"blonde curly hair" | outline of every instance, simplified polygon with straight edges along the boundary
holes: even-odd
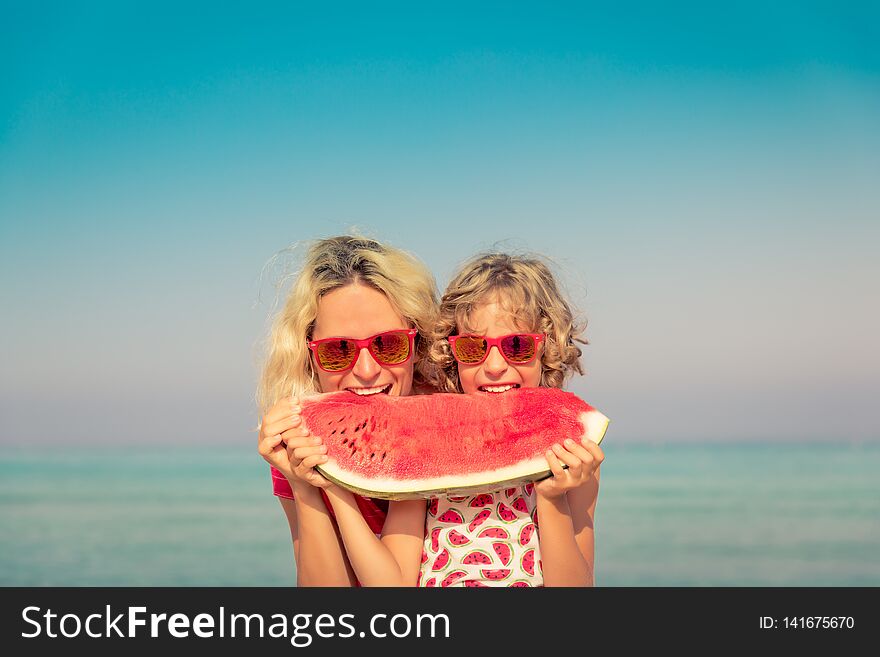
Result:
[[[296,275],[283,308],[275,316],[267,341],[265,358],[257,393],[257,403],[263,415],[284,396],[321,392],[307,344],[311,338],[320,298],[332,290],[354,283],[368,285],[385,294],[392,306],[417,331],[413,388],[423,388],[428,377],[429,364],[426,358],[430,337],[436,323],[437,311],[437,288],[432,274],[422,262],[407,252],[366,237],[342,235],[316,241],[307,249],[302,267]]]
[[[589,344],[582,335],[586,327],[586,321],[579,322],[562,294],[550,267],[538,256],[517,255],[495,252],[477,255],[463,265],[449,284],[440,301],[439,320],[432,335],[428,356],[432,366],[431,379],[437,390],[444,392],[462,392],[457,367],[447,339],[450,335],[476,331],[469,323],[470,314],[480,305],[495,301],[526,330],[546,334],[541,360],[541,386],[561,388],[573,373],[584,374],[580,359],[583,350],[575,343]]]

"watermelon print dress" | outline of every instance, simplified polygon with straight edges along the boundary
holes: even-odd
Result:
[[[536,496],[533,483],[496,492],[464,497],[444,497],[430,499],[428,506],[425,538],[418,584],[422,587],[484,587],[488,586],[531,587],[543,586],[536,518]]]

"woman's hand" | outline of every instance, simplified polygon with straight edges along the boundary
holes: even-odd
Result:
[[[599,445],[589,439],[585,439],[579,444],[570,439],[566,439],[563,445],[555,444],[545,454],[553,476],[535,483],[535,489],[537,494],[547,499],[554,499],[589,482],[604,459],[604,454]]]
[[[298,404],[298,399],[294,397],[286,397],[278,401],[266,414],[261,420],[258,441],[258,452],[269,464],[277,469],[289,479],[294,476],[283,439],[283,433],[292,429],[301,422],[294,413],[294,409]]]
[[[320,437],[312,436],[307,428],[303,425],[297,398],[291,398],[296,402],[292,405],[293,413],[292,426],[281,434],[281,438],[286,444],[286,449],[289,465],[293,478],[306,483],[317,488],[327,488],[332,484],[313,468],[327,461],[327,449]]]

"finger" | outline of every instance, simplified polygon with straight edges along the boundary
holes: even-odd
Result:
[[[293,416],[289,414],[286,416],[273,421],[265,420],[261,426],[261,432],[265,435],[272,435],[281,434],[295,427]]]
[[[565,477],[565,481],[575,483],[581,480],[583,476],[582,465],[579,459],[573,454],[558,444],[553,446],[554,453],[567,468]]]
[[[555,477],[559,477],[564,474],[564,470],[561,463],[552,450],[552,449],[545,452],[545,456],[551,471]]]
[[[280,398],[267,412],[266,416],[269,421],[274,421],[290,415],[294,413],[299,414],[301,411],[301,399],[296,396]]]
[[[567,440],[565,444],[570,453],[571,453],[578,458],[582,466],[585,470],[590,471],[596,466],[595,460],[592,454],[586,449],[573,441],[569,445]]]
[[[563,463],[568,467],[572,474],[578,474],[581,467],[581,462],[579,458],[573,454],[565,447],[555,443],[552,447],[555,454],[559,459]]]
[[[320,446],[310,446],[298,448],[292,451],[292,456],[298,460],[302,461],[309,457],[319,455],[323,455],[327,453],[327,447],[322,445]]]
[[[585,439],[582,443],[583,447],[591,454],[597,467],[605,460],[604,452],[598,444],[590,440]]]
[[[282,439],[280,435],[273,436],[267,436],[260,440],[258,444],[258,448],[260,452],[266,454],[271,453],[272,450],[280,444]]]
[[[309,446],[314,446],[323,444],[323,441],[319,437],[296,435],[288,432],[286,439],[286,444],[289,450]]]
[[[307,428],[303,427],[294,427],[282,432],[283,438],[289,442],[292,440],[304,437],[310,436],[310,433]]]
[[[308,436],[298,436],[287,442],[287,449],[288,457],[298,463],[300,459],[294,456],[294,452],[298,449],[310,447],[315,447],[322,446],[322,442],[320,438]]]
[[[309,470],[320,464],[325,463],[329,458],[325,455],[313,455],[303,460],[300,464],[298,470],[303,470],[301,469]]]
[[[306,481],[313,486],[321,488],[325,488],[331,485],[331,482],[322,476],[316,471],[312,470],[306,477]]]
[[[300,415],[301,409],[300,404],[292,404],[288,398],[279,400],[265,415],[264,420],[268,423],[278,422],[294,415]]]

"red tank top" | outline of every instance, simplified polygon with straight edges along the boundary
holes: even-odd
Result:
[[[354,495],[355,500],[362,515],[373,533],[380,534],[382,530],[387,513],[389,504],[387,500],[370,498]],[[271,471],[274,496],[290,499],[294,499],[293,493],[289,483],[282,473],[273,467]],[[331,517],[336,518],[332,507],[325,493],[321,489],[321,494],[325,505]]]

